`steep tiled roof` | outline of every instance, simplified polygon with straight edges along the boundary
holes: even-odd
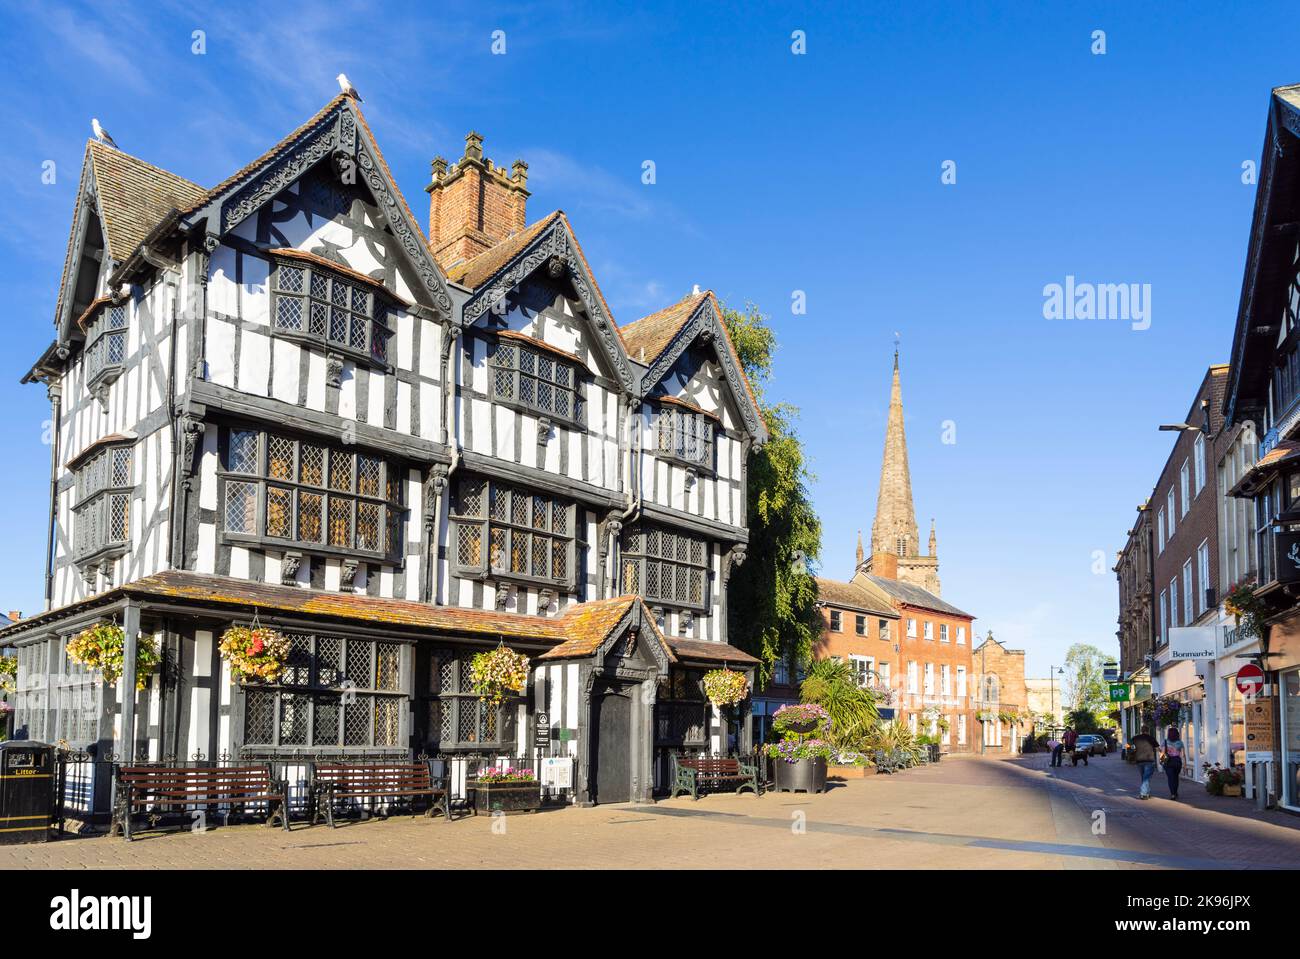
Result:
[[[98,188],[108,253],[116,261],[126,260],[151,231],[171,210],[184,209],[205,195],[203,188],[192,182],[92,139],[88,144],[88,153]]]
[[[1241,496],[1248,495],[1272,476],[1275,470],[1283,465],[1300,459],[1300,442],[1283,440],[1278,443],[1246,470],[1228,494],[1232,496]]]
[[[973,614],[965,612],[941,599],[937,596],[921,587],[897,580],[876,576],[866,576],[870,581],[898,601],[914,607],[973,619]]]
[[[832,606],[839,606],[897,618],[898,614],[873,596],[867,589],[855,583],[838,581],[816,577],[816,581],[820,600]]]
[[[446,269],[447,278],[475,291],[488,281],[516,255],[556,219],[563,214],[557,210],[519,232],[471,258]]]
[[[621,330],[630,357],[649,366],[663,352],[683,325],[708,295],[707,291],[688,295],[674,304],[624,326]]]

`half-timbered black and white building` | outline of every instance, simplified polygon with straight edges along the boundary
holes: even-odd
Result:
[[[710,292],[697,292],[646,318],[618,326],[562,211],[526,224],[527,164],[497,167],[471,133],[460,161],[433,160],[427,234],[403,199],[353,95],[341,95],[257,160],[208,189],[96,141],[87,146],[54,318],[55,338],[25,379],[47,386],[54,424],[45,611],[0,631],[0,644],[20,660],[15,720],[18,733],[105,756],[287,758],[481,754],[572,757],[573,799],[586,803],[649,798],[665,780],[667,751],[747,748],[745,717],[730,725],[703,697],[702,672],[724,664],[750,671],[756,661],[727,643],[727,578],[746,553],[746,458],[766,430]],[[124,626],[129,656],[140,633],[156,639],[165,663],[136,697],[67,662],[66,641],[90,623],[108,620]],[[271,624],[293,639],[290,665],[276,685],[235,684],[216,644],[229,624]],[[468,658],[503,641],[533,660],[527,695],[494,709],[469,690]]]

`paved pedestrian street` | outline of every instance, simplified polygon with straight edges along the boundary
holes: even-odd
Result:
[[[252,868],[665,868],[963,868],[1024,869],[1275,868],[1300,864],[1300,819],[1278,812],[1255,813],[1247,800],[1207,796],[1200,784],[1184,783],[1180,803],[1169,802],[1162,776],[1153,781],[1153,800],[1136,799],[1137,771],[1115,755],[1094,759],[1089,766],[1048,768],[1046,754],[1010,760],[947,756],[939,765],[836,783],[826,794],[715,795],[701,799],[556,810],[495,820],[482,816],[452,822],[406,817],[358,822],[335,829],[297,825],[290,834],[256,825],[215,828],[205,833],[147,833],[132,843],[111,837],[71,837],[45,844],[0,847],[0,868]]]

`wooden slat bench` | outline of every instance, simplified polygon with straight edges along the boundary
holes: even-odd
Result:
[[[757,767],[745,764],[736,759],[705,757],[680,757],[674,754],[673,758],[671,799],[684,792],[698,801],[701,787],[713,789],[725,785],[734,785],[737,793],[749,788],[755,795],[759,795]]]
[[[441,808],[445,818],[451,822],[450,793],[445,781],[432,776],[428,762],[414,761],[410,762],[361,762],[357,763],[317,762],[312,764],[310,793],[311,821],[313,825],[319,820],[322,810],[329,825],[334,828],[334,807],[340,800],[361,799],[389,799],[406,801],[414,808],[414,799],[426,796],[429,801],[426,815],[431,818],[436,808]]]
[[[187,813],[195,806],[245,806],[251,803],[266,803],[268,810],[266,824],[272,826],[277,818],[284,829],[289,830],[286,802],[287,785],[275,780],[269,764],[223,767],[118,766],[117,771],[117,798],[113,815],[113,830],[120,828],[127,841],[132,840],[132,816],[152,808],[154,814]]]

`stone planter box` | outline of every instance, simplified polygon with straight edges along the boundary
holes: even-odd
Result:
[[[476,782],[472,784],[474,808],[479,813],[491,814],[495,812],[509,813],[534,811],[542,807],[540,782],[517,782],[495,783]]]
[[[801,759],[790,763],[780,758],[773,761],[775,784],[776,791],[820,793],[826,789],[827,763],[822,757],[813,759]]]

